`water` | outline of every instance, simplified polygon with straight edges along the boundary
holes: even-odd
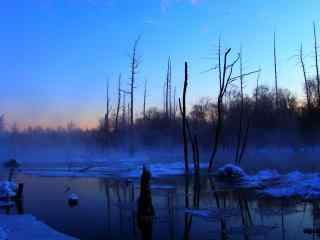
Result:
[[[152,225],[152,239],[272,239],[313,239],[312,235],[304,233],[305,228],[320,228],[320,204],[316,202],[304,202],[297,200],[280,200],[260,199],[252,191],[235,191],[223,188],[215,188],[210,179],[203,177],[199,180],[200,186],[199,198],[194,194],[199,192],[195,186],[199,186],[193,177],[189,178],[188,198],[186,198],[185,178],[173,176],[152,181],[152,194],[156,215]],[[88,178],[40,177],[19,174],[16,178],[16,182],[24,182],[25,186],[23,205],[24,212],[32,214],[50,226],[59,231],[83,239],[141,239],[141,231],[137,225],[135,203],[139,195],[139,180],[137,179],[132,182],[118,179]],[[224,221],[214,218],[209,219],[196,216],[186,215],[185,210],[186,204],[191,208],[199,206],[200,209],[208,208],[213,209],[236,209],[234,216],[226,217]],[[68,206],[68,195],[72,192],[79,196],[79,205],[74,207]],[[12,208],[9,214],[15,214],[16,210]],[[227,214],[221,211],[222,216]],[[66,192],[70,187],[70,191]]]

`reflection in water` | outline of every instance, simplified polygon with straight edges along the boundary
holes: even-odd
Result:
[[[171,177],[164,179],[151,179],[150,184],[138,180],[79,178],[70,180],[70,178],[56,178],[34,177],[19,175],[19,181],[25,183],[25,198],[8,209],[3,209],[4,214],[7,210],[9,214],[23,213],[32,214],[52,227],[60,231],[82,239],[151,239],[155,240],[162,239],[254,239],[319,239],[320,234],[320,202],[302,202],[296,199],[276,200],[258,198],[252,191],[235,191],[229,188],[224,188],[212,178],[196,176]],[[64,188],[67,184],[75,191],[82,201],[76,208],[70,209],[65,203]]]
[[[138,201],[138,213],[137,220],[139,229],[141,232],[142,240],[150,240],[152,239],[153,223],[153,218],[155,215],[155,211],[153,206],[151,193],[150,188],[150,181],[151,175],[149,171],[144,167],[143,166],[143,171],[140,182],[140,195]]]

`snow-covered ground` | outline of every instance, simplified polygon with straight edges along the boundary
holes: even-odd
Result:
[[[71,237],[56,231],[45,224],[41,222],[31,215],[0,215],[0,240],[20,240],[24,239],[37,240],[76,240],[76,238]]]

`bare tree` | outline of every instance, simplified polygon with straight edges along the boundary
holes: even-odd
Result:
[[[134,44],[132,50],[130,68],[130,135],[131,133],[130,142],[130,153],[133,153],[134,149],[133,143],[134,144],[133,138],[134,124],[134,91],[135,87],[136,75],[138,72],[139,67],[141,62],[141,58],[138,56],[137,51],[138,46],[140,39],[140,35],[134,42]]]
[[[119,116],[121,101],[121,74],[119,74],[118,81],[118,93],[117,106],[116,110],[115,125],[115,131],[118,131],[119,125]]]
[[[186,113],[186,94],[188,83],[188,64],[189,63],[185,62],[185,75],[183,91],[183,96],[182,100],[183,102],[181,111],[182,115],[182,124],[184,148],[184,157],[185,169],[185,173],[187,173],[189,172],[188,159],[188,143],[187,132]],[[181,102],[179,98],[179,104],[181,107]]]
[[[275,88],[275,99],[276,107],[278,107],[278,76],[277,63],[276,46],[276,34],[274,31],[273,47],[274,66],[274,72]]]
[[[305,89],[307,100],[307,108],[310,113],[311,108],[310,91],[308,81],[307,79],[305,65],[303,55],[303,47],[301,43],[300,50],[299,58],[302,70],[304,79]]]
[[[168,119],[169,117],[169,99],[168,101],[169,95],[169,83],[170,75],[169,77],[170,73],[170,57],[169,57],[167,65],[166,81],[165,86],[165,114]]]
[[[166,84],[166,88],[165,93],[166,91],[165,104],[165,108],[166,116],[167,118],[171,119],[172,110],[171,93],[171,61],[170,57],[168,58],[167,69]]]
[[[232,78],[233,67],[239,59],[239,55],[231,64],[228,64],[228,56],[231,51],[231,48],[227,49],[224,53],[223,59],[223,63],[221,63],[221,44],[219,39],[218,52],[218,73],[219,87],[219,91],[217,105],[217,121],[215,129],[213,149],[210,157],[209,162],[208,171],[211,171],[213,163],[213,161],[216,155],[218,149],[220,138],[222,128],[223,116],[223,100],[226,92],[229,86],[236,78]]]
[[[107,80],[106,89],[107,94],[106,97],[106,106],[105,121],[105,128],[107,135],[109,132],[109,121],[110,109],[110,105],[109,90],[109,80]]]
[[[256,79],[256,83],[255,98],[255,110],[257,107],[259,93],[259,81],[261,72],[259,72]]]
[[[169,72],[168,87],[168,97],[169,113],[169,119],[172,119],[172,70],[171,59],[169,56],[169,70],[168,68]]]
[[[243,86],[243,73],[242,54],[242,48],[240,48],[239,60],[240,60],[240,99],[240,111],[239,122],[239,126],[238,133],[236,150],[235,163],[239,164],[240,162],[239,156],[240,152],[240,149],[243,132],[243,111],[244,105]]]
[[[121,123],[122,121],[122,127],[125,127],[126,125],[126,95],[125,92],[122,96],[123,100],[122,98],[122,118]]]
[[[143,106],[143,120],[146,120],[146,105],[147,91],[147,80],[145,80],[144,91]]]
[[[173,100],[173,120],[177,119],[176,118],[176,109],[177,111],[176,107],[177,109],[176,102],[176,87],[174,87]]]
[[[314,40],[315,62],[316,72],[317,89],[317,95],[318,107],[320,107],[320,79],[319,72],[318,55],[317,38],[316,29],[316,25],[314,21],[313,24]]]

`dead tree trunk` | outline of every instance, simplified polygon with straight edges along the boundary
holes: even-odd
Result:
[[[275,99],[276,107],[278,107],[278,77],[277,64],[276,47],[276,34],[274,31],[273,51],[274,55],[273,54],[274,60],[274,72],[275,88]]]
[[[256,110],[258,106],[257,107],[258,102],[259,90],[259,86],[260,72],[259,73],[256,80],[256,85],[255,100],[255,110]]]
[[[316,25],[314,21],[313,25],[314,37],[314,43],[315,59],[316,74],[317,88],[317,99],[318,107],[320,107],[320,78],[319,73],[318,56],[318,51],[317,42]]]
[[[115,124],[115,131],[118,131],[119,127],[119,114],[120,110],[121,98],[121,74],[119,74],[118,83],[118,92],[117,107],[116,111]]]
[[[145,80],[144,92],[143,107],[143,120],[146,120],[146,105],[147,91],[147,80]]]
[[[122,97],[123,97],[122,104],[122,121],[121,121],[122,123],[122,127],[125,128],[126,126],[126,94],[123,94]]]
[[[176,87],[174,87],[173,102],[173,120],[176,120]]]
[[[299,57],[302,70],[303,74],[305,87],[307,102],[307,107],[309,113],[311,109],[310,92],[309,86],[306,74],[305,65],[303,55],[303,48],[302,43],[300,49],[300,53]]]
[[[186,115],[186,94],[188,82],[188,64],[189,63],[185,62],[185,75],[183,91],[183,95],[182,114],[182,127],[183,133],[184,151],[184,157],[185,169],[185,173],[187,173],[189,172],[188,159],[188,141],[187,134]]]
[[[164,86],[164,107],[165,115],[167,119],[172,119],[172,98],[171,81],[171,75],[172,77],[171,68],[171,60],[169,56],[167,64],[166,80]]]
[[[236,154],[235,159],[235,163],[238,164],[240,163],[239,157],[241,144],[241,141],[243,133],[242,124],[243,126],[243,110],[244,106],[243,91],[243,75],[242,56],[242,49],[240,49],[240,99],[240,109],[239,122],[239,126],[237,139]]]
[[[105,143],[107,146],[109,139],[108,139],[109,137],[109,132],[110,128],[109,123],[110,107],[109,89],[109,82],[107,79],[107,84],[106,89],[107,93],[106,94],[106,110],[104,122],[105,136]]]
[[[194,167],[194,171],[197,175],[199,172],[199,152],[197,140],[197,136],[196,134],[193,136],[188,120],[189,119],[185,119],[185,124],[187,131],[187,140],[188,138],[189,139],[191,144],[193,157]],[[182,116],[183,114],[183,107],[182,109],[180,98],[179,100],[179,106],[181,114]],[[188,145],[188,140],[186,144]]]
[[[140,64],[140,60],[138,56],[137,55],[137,49],[140,38],[139,36],[135,41],[133,46],[131,58],[130,69],[130,142],[129,151],[132,155],[134,151],[134,99],[135,79]]]
[[[169,110],[168,108],[169,114],[169,118],[171,121],[172,117],[172,79],[171,64],[171,60],[169,56],[168,72],[169,70],[168,79],[168,100]]]

